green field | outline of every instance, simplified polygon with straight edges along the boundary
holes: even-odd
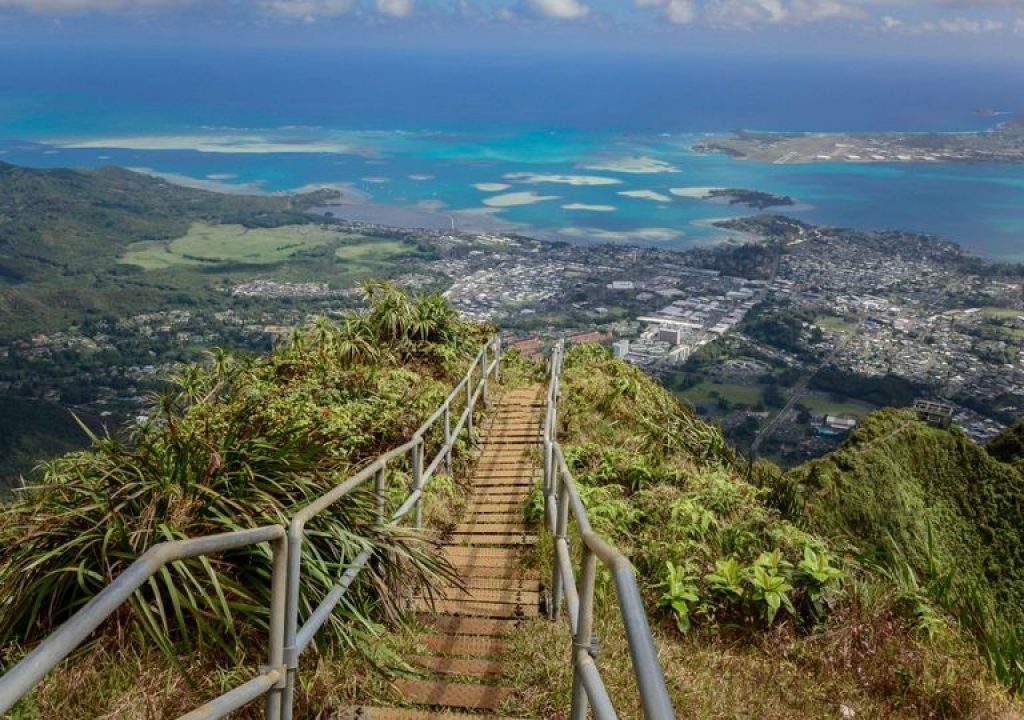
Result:
[[[822,315],[815,318],[815,324],[822,329],[843,333],[849,333],[856,329],[856,325],[848,322],[842,318],[831,315]]]
[[[839,415],[846,414],[861,418],[878,409],[871,404],[850,399],[838,402],[831,400],[827,394],[815,392],[811,392],[800,401],[809,408],[815,415]]]
[[[996,307],[986,307],[981,310],[982,315],[990,318],[1003,319],[1012,319],[1024,317],[1024,311],[1010,308]]]
[[[356,236],[311,225],[294,225],[271,228],[250,229],[240,225],[193,223],[187,234],[168,243],[150,241],[133,243],[118,261],[123,264],[133,264],[151,270],[180,266],[240,263],[254,265],[266,265],[280,263],[300,251],[316,248],[331,242],[339,242]]]
[[[720,384],[706,381],[698,384],[680,393],[681,397],[695,407],[716,404],[718,398],[711,395],[712,392],[716,392],[727,400],[733,405],[746,405],[753,406],[762,400],[762,388],[757,385],[743,385],[731,383],[724,383]]]
[[[335,254],[337,258],[353,265],[370,264],[386,261],[398,256],[410,253],[414,248],[398,240],[383,239],[355,236],[350,236],[348,240],[336,249]]]

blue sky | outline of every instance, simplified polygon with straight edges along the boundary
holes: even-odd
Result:
[[[608,51],[619,49],[768,52],[932,54],[1024,58],[1024,0],[0,0],[0,44],[91,42],[193,42],[226,45],[274,41],[277,45],[328,44],[510,48],[548,47]]]

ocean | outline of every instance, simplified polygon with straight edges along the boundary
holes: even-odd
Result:
[[[976,110],[1019,112],[1024,104],[1024,75],[1015,67],[990,63],[746,57],[475,53],[341,49],[288,51],[134,48],[7,48],[0,50],[0,160],[35,167],[122,165],[210,188],[239,192],[282,192],[326,184],[342,188],[347,202],[334,213],[355,219],[430,227],[511,231],[577,242],[618,242],[684,248],[725,238],[711,221],[754,211],[692,197],[705,187],[741,187],[792,196],[798,205],[778,210],[810,222],[865,229],[894,228],[935,233],[986,257],[1024,261],[1024,165],[848,164],[775,165],[694,153],[689,147],[705,135],[740,128],[780,131],[959,131],[988,129],[996,120]]]

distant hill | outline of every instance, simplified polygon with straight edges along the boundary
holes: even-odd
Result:
[[[798,483],[802,516],[810,528],[854,544],[865,557],[884,558],[896,551],[924,578],[949,575],[990,588],[1001,607],[1017,621],[1024,620],[1024,478],[1011,445],[1021,440],[1019,428],[987,451],[956,429],[937,429],[920,422],[912,411],[885,410],[868,417],[841,448],[825,457],[807,463],[793,470],[788,477]],[[1017,461],[1018,466],[1000,460]]]
[[[193,222],[234,223],[250,227],[310,222],[306,210],[324,197],[317,194],[295,197],[226,195],[178,186],[161,179],[113,167],[92,171],[68,169],[29,169],[0,162],[0,335],[9,336],[38,331],[96,312],[109,312],[155,304],[176,289],[165,284],[132,280],[139,268],[117,264],[117,259],[132,242],[168,240],[185,234]]]
[[[88,445],[89,439],[82,427],[77,423],[69,410],[54,403],[24,398],[0,397],[0,497],[11,487],[16,487],[21,476],[41,461]]]
[[[1014,465],[1020,472],[1024,473],[1024,421],[1004,431],[990,441],[986,447],[990,455],[1001,462]]]

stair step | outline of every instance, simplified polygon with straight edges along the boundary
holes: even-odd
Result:
[[[467,512],[475,513],[478,512],[503,512],[507,513],[512,512],[521,511],[523,505],[523,501],[509,500],[490,500],[482,497],[471,501],[466,508]]]
[[[459,545],[444,545],[441,550],[450,561],[475,562],[484,562],[494,564],[503,564],[514,563],[518,564],[522,556],[520,549],[510,548],[476,548]]]
[[[496,523],[523,522],[523,512],[510,512],[502,510],[496,511],[478,511],[470,513],[466,513],[466,522],[494,522]]]
[[[361,706],[360,707],[340,708],[329,720],[516,720],[512,718],[503,718],[492,715],[469,714],[445,711],[422,710],[399,708],[384,708]]]
[[[427,645],[427,639],[435,639],[439,645],[431,648],[437,652],[446,652],[443,648],[443,643],[453,643],[461,641],[499,642],[499,638],[505,637],[516,630],[520,626],[517,620],[446,616],[423,614],[415,616],[418,622],[437,631],[419,636],[419,640]],[[452,652],[452,654],[478,654],[473,650],[469,652]]]
[[[439,614],[457,615],[475,617],[500,618],[504,619],[534,617],[539,616],[539,608],[536,604],[532,605],[518,605],[510,603],[471,601],[473,600],[436,600],[432,607],[427,601],[420,599],[413,599],[411,603],[410,611],[415,612],[434,612]]]
[[[470,563],[456,564],[455,567],[460,577],[467,581],[483,579],[505,579],[514,580],[523,577],[523,569],[518,561],[505,565],[474,564]]]
[[[475,518],[469,521],[461,523],[456,526],[455,533],[461,533],[474,532],[496,534],[525,533],[530,531],[524,520],[499,522],[488,518]]]
[[[540,592],[536,589],[505,589],[471,588],[463,591],[455,587],[448,587],[443,590],[448,601],[458,601],[519,604],[530,603],[537,604]]]
[[[493,488],[500,487],[523,488],[530,489],[533,487],[535,478],[518,474],[502,476],[491,475],[474,481],[472,487],[474,488]]]
[[[498,660],[493,660],[474,658],[440,657],[436,656],[414,656],[409,658],[410,663],[437,674],[446,675],[455,675],[485,677],[499,676],[503,674],[503,663]]]
[[[495,578],[475,576],[462,576],[463,582],[471,591],[475,590],[540,591],[540,582],[535,572],[529,577],[525,576],[517,577]],[[455,585],[443,586],[446,591],[450,587],[453,591],[458,589]]]
[[[514,693],[511,689],[499,687],[467,683],[454,683],[438,681],[399,680],[395,682],[396,688],[407,702],[429,706],[481,710],[494,710]]]
[[[496,637],[465,635],[426,634],[418,637],[417,642],[436,655],[453,656],[467,656],[477,658],[499,658],[506,650],[507,644],[503,639]],[[471,620],[474,618],[460,618],[460,620]]]
[[[535,536],[520,534],[492,534],[470,533],[453,533],[452,538],[452,542],[470,546],[474,545],[489,546],[508,546],[519,545],[523,546],[536,544],[537,540]]]

